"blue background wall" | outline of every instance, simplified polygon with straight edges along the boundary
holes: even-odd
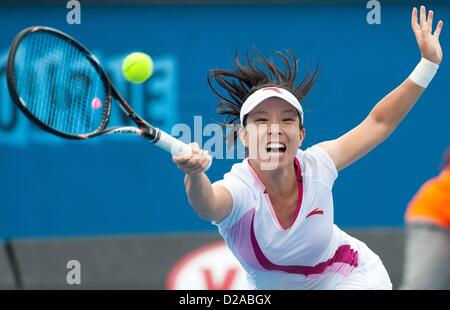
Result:
[[[91,142],[77,142],[61,140],[39,131],[13,108],[6,89],[5,66],[9,46],[17,31],[32,25],[46,25],[60,29],[74,36],[94,52],[111,73],[116,84],[144,117],[166,129],[177,122],[193,124],[193,115],[203,115],[203,125],[221,119],[215,113],[216,98],[207,86],[206,76],[209,69],[230,66],[235,50],[244,51],[254,45],[266,54],[274,50],[293,49],[302,61],[301,65],[320,63],[322,67],[318,81],[305,103],[307,136],[304,146],[335,138],[357,125],[377,102],[406,78],[421,57],[410,27],[410,5],[383,5],[381,25],[367,25],[366,19],[367,10],[364,3],[354,5],[203,6],[82,6],[81,25],[67,25],[65,6],[0,7],[0,121],[0,237],[48,236],[177,232],[215,230],[214,226],[199,219],[189,206],[184,193],[183,175],[171,162],[170,156],[138,138],[100,138]],[[448,90],[450,83],[448,60],[444,54],[444,61],[436,78],[413,110],[390,138],[367,156],[342,172],[335,184],[335,222],[344,227],[401,226],[406,205],[419,186],[428,178],[437,174],[443,151],[449,145],[450,109]],[[155,76],[145,86],[131,87],[123,81],[117,71],[123,56],[137,49],[152,54],[157,68]],[[219,179],[232,166],[233,160],[216,160],[208,174],[213,181]],[[436,17],[450,23],[450,5],[433,5]],[[448,26],[444,26],[440,41],[445,54],[450,51]]]

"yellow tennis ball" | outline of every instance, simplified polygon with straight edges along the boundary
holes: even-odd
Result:
[[[153,71],[153,62],[150,56],[144,53],[139,52],[135,52],[128,55],[124,60],[122,64],[122,72],[126,80],[133,83],[143,83],[152,75]]]

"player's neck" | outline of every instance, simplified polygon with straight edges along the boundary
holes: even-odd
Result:
[[[297,180],[294,167],[290,165],[284,168],[277,169],[273,170],[262,170],[257,164],[249,162],[250,165],[255,172],[258,177],[263,184],[265,188],[267,193],[271,196],[283,196],[288,195],[295,191],[297,187]]]

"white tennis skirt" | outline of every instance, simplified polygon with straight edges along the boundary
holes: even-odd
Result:
[[[334,289],[341,290],[392,290],[392,284],[386,269],[378,255],[377,255],[367,247],[364,243],[360,241],[359,246],[359,266],[338,284]]]

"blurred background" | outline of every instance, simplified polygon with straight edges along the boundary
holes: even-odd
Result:
[[[236,51],[243,54],[255,45],[265,56],[276,50],[292,49],[300,59],[300,74],[319,63],[321,67],[316,85],[304,103],[307,134],[304,147],[338,137],[361,122],[376,103],[408,77],[420,59],[420,54],[410,26],[412,5],[424,4],[435,11],[435,24],[439,18],[450,23],[450,5],[445,1],[382,1],[380,23],[370,24],[367,17],[375,7],[367,7],[370,1],[143,1],[80,1],[80,24],[68,24],[67,17],[73,7],[66,8],[69,1],[3,1],[0,5],[0,186],[0,289],[94,288],[195,289],[230,289],[245,288],[244,274],[221,241],[215,226],[197,217],[188,204],[184,191],[183,175],[172,163],[169,155],[138,138],[106,137],[80,142],[60,139],[37,129],[12,105],[6,85],[6,63],[11,42],[20,30],[35,25],[54,27],[76,38],[92,51],[107,70],[118,89],[144,119],[170,132],[175,123],[186,123],[193,129],[194,116],[202,116],[202,126],[190,138],[201,145],[210,137],[202,136],[202,127],[223,120],[215,111],[217,99],[206,83],[207,72],[214,68],[230,68]],[[440,41],[444,51],[444,61],[435,79],[408,116],[388,140],[361,160],[340,173],[334,189],[335,223],[349,233],[367,243],[382,259],[391,276],[394,287],[398,287],[402,277],[404,242],[404,216],[407,205],[420,186],[429,178],[438,174],[443,152],[450,143],[450,105],[447,88],[450,84],[450,71],[445,55],[450,49],[450,32],[444,27]],[[149,81],[140,85],[132,85],[123,79],[119,68],[124,57],[135,50],[151,54],[155,64],[155,73]],[[208,174],[212,181],[220,179],[237,160],[216,159]],[[68,285],[67,278],[75,266],[70,261],[80,262],[81,285]],[[120,111],[114,111],[113,123],[120,121]]]

